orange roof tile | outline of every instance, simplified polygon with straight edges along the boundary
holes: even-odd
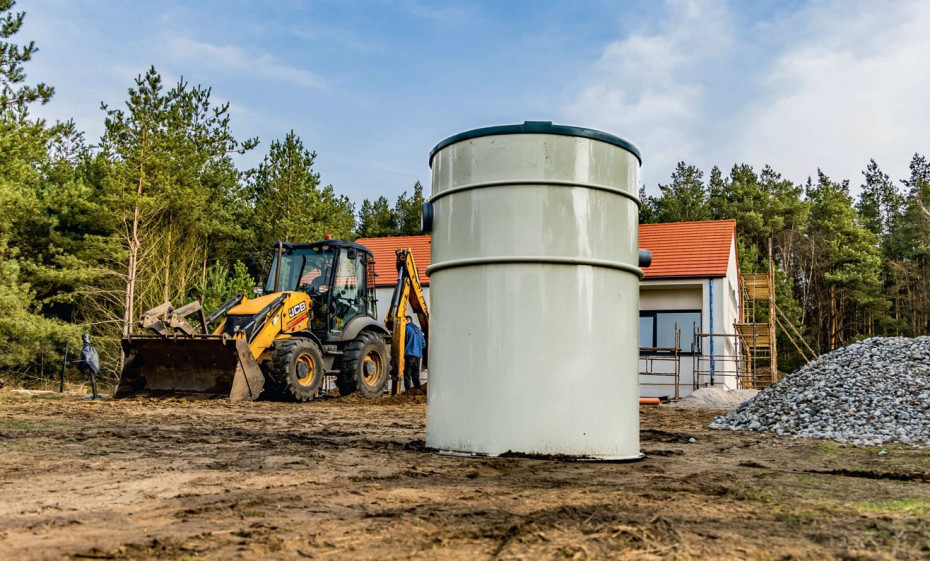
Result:
[[[429,235],[389,237],[375,238],[364,238],[356,240],[356,242],[370,249],[375,259],[376,279],[376,287],[393,287],[397,281],[396,258],[396,250],[408,248],[412,251],[422,286],[428,286],[429,280],[425,273],[426,268],[430,265],[430,254],[431,248]]]
[[[639,225],[639,248],[652,251],[653,257],[651,266],[645,269],[645,278],[678,278],[721,277],[726,276],[730,253],[736,231],[736,220],[718,220],[693,222],[646,224]],[[395,250],[405,248],[411,248],[423,286],[429,286],[429,280],[424,271],[430,264],[430,235],[408,236],[358,239],[356,242],[369,248],[373,253],[376,264],[376,287],[394,287],[397,279]]]
[[[673,278],[722,277],[726,275],[730,254],[736,231],[736,220],[718,220],[712,221],[648,224],[642,224],[639,228],[639,248],[651,250],[653,258],[651,266],[645,269],[645,278]]]

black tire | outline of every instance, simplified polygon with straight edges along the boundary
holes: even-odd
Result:
[[[391,359],[388,347],[382,336],[366,330],[345,346],[339,374],[337,378],[337,385],[341,395],[347,395],[357,391],[364,397],[368,398],[381,397],[390,378],[391,366]]]
[[[292,338],[275,343],[268,369],[269,376],[272,382],[272,386],[281,397],[301,402],[309,401],[317,396],[324,379],[324,371],[322,354],[318,345],[313,340],[298,338]]]

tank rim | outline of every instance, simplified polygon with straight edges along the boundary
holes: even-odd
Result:
[[[431,168],[433,159],[436,153],[449,146],[466,140],[489,136],[516,134],[545,134],[580,137],[604,142],[621,148],[633,154],[642,166],[642,159],[640,151],[633,143],[612,134],[593,129],[575,126],[554,124],[550,121],[526,121],[521,124],[503,125],[493,126],[474,129],[453,135],[438,143],[431,151],[429,157],[429,164]]]

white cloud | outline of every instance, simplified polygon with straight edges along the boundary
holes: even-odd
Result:
[[[777,10],[761,19],[749,9],[749,18],[718,3],[668,1],[668,16],[651,32],[636,32],[606,46],[590,69],[572,104],[563,112],[567,121],[612,132],[637,143],[644,155],[643,182],[650,188],[667,181],[677,160],[685,160],[707,171],[715,164],[727,170],[733,163],[748,163],[758,169],[767,163],[792,181],[803,182],[820,168],[834,179],[849,179],[854,189],[861,183],[861,172],[872,157],[896,180],[908,176],[908,163],[914,152],[930,153],[930,66],[925,61],[930,48],[930,2],[915,0],[892,2],[828,0],[815,2],[796,11]]]
[[[727,6],[719,2],[694,1],[669,1],[670,16],[652,33],[635,33],[606,47],[590,73],[587,84],[565,112],[565,121],[615,133],[637,144],[644,154],[645,170],[655,170],[644,177],[644,182],[651,185],[653,181],[666,180],[671,169],[678,160],[693,158],[700,149],[702,122],[707,119],[702,110],[706,93],[699,70],[704,62],[725,53],[732,39],[732,22]]]
[[[322,89],[327,86],[320,77],[309,71],[281,63],[268,54],[250,52],[235,46],[220,46],[184,38],[173,38],[169,44],[172,54],[180,58],[196,59],[209,64],[218,64],[231,71],[242,72],[244,76],[259,76],[273,81],[284,82],[315,89]]]
[[[836,179],[850,179],[853,186],[861,184],[861,171],[873,156],[891,177],[906,178],[908,161],[914,152],[928,153],[930,144],[930,67],[925,60],[930,49],[930,2],[919,1],[905,2],[861,2],[835,1],[804,11],[794,21],[803,27],[797,37],[773,62],[767,78],[759,85],[761,94],[740,113],[741,124],[733,138],[731,159],[740,158],[756,163],[767,163],[797,182],[815,173],[818,166]]]

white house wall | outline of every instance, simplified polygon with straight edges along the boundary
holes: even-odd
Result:
[[[708,315],[704,322],[705,333],[721,334],[719,336],[702,338],[702,354],[696,360],[699,371],[698,386],[712,386],[736,389],[737,377],[738,343],[735,336],[734,320],[738,309],[735,305],[734,294],[735,286],[727,276],[722,278],[705,279],[704,300],[705,309],[714,311],[712,317]]]
[[[376,289],[378,315],[378,319],[383,321],[390,307],[392,295],[393,295],[394,287],[384,287]],[[423,291],[424,297],[429,305],[429,287],[423,287]],[[410,314],[413,319],[415,324],[419,326],[419,322],[415,314],[411,313]]]
[[[713,327],[709,321],[705,322],[705,332],[726,335],[712,338],[705,337],[703,343],[704,347],[702,355],[697,361],[699,373],[698,386],[708,386],[723,387],[734,390],[738,385],[737,374],[739,355],[740,351],[734,325],[739,320],[739,280],[735,238],[731,245],[726,277],[705,279],[705,309],[711,309],[710,287],[713,286]],[[711,350],[711,339],[713,339],[713,349]],[[710,378],[713,369],[713,379]]]
[[[725,333],[736,334],[734,324],[739,321],[740,295],[736,240],[734,236],[728,263],[727,276],[722,281],[723,294],[721,300],[723,307],[721,311],[723,319],[720,330]],[[732,362],[725,370],[726,374],[721,380],[728,389],[735,389],[738,383],[736,369],[736,362]],[[729,337],[725,349],[727,356],[739,357],[739,345],[737,337]]]
[[[689,280],[684,282],[678,281],[673,284],[657,284],[656,282],[642,281],[640,285],[640,309],[644,311],[677,310],[698,310],[703,309],[702,300],[702,288],[699,281]]]

